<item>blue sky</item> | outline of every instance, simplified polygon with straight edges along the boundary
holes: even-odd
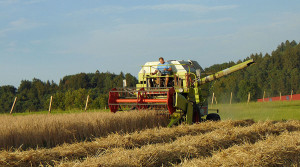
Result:
[[[66,75],[74,74],[82,72],[93,73],[97,70],[101,72],[109,71],[118,74],[122,71],[136,75],[143,64],[148,61],[155,61],[161,56],[168,60],[185,60],[189,59],[198,61],[204,68],[216,64],[243,59],[253,53],[270,53],[282,42],[290,39],[300,43],[300,1],[292,0],[254,0],[248,1],[242,0],[142,0],[19,0],[0,0],[0,85],[13,85],[17,88],[22,80],[31,80],[35,77],[43,81],[52,80],[57,83]]]

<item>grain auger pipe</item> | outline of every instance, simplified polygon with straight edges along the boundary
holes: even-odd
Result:
[[[138,83],[135,88],[114,88],[110,91],[108,103],[111,112],[116,112],[122,110],[130,110],[134,109],[143,110],[158,110],[168,115],[170,119],[169,127],[175,124],[183,122],[190,124],[203,121],[204,120],[220,120],[220,116],[216,113],[208,113],[208,103],[207,98],[209,95],[207,83],[249,66],[255,62],[253,60],[249,60],[226,69],[211,75],[201,78],[201,73],[203,70],[197,61],[189,60],[185,61],[183,60],[171,60],[166,61],[172,69],[171,73],[167,76],[158,73],[156,74],[152,73],[161,66],[158,61],[152,62],[148,62],[143,66],[138,75]],[[166,77],[168,77],[168,83],[166,82]]]
[[[246,61],[242,63],[236,65],[228,68],[224,70],[220,71],[216,73],[205,77],[198,80],[198,82],[200,85],[203,84],[210,82],[214,80],[230,74],[234,72],[245,68],[249,66],[254,63],[254,60],[252,59],[247,61]]]

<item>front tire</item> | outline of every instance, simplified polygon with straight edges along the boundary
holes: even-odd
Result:
[[[206,120],[211,121],[220,121],[221,119],[219,115],[215,113],[211,113],[207,115]]]

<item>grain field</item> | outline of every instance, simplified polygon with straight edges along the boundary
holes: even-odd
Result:
[[[228,120],[217,122],[206,122],[190,125],[181,125],[170,128],[161,126],[145,129],[140,129],[119,133],[111,133],[107,135],[95,138],[90,141],[80,141],[61,144],[50,148],[32,148],[25,150],[20,149],[14,150],[4,150],[0,152],[0,166],[59,166],[63,167],[74,166],[295,166],[299,165],[300,153],[300,121],[267,121],[255,122],[251,120],[246,120],[236,121]]]

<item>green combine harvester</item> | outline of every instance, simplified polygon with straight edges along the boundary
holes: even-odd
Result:
[[[143,66],[138,75],[138,83],[135,88],[128,88],[124,86],[123,88],[114,88],[110,91],[109,96],[108,104],[111,112],[115,113],[117,111],[137,109],[140,110],[157,110],[163,113],[167,113],[169,115],[170,119],[169,127],[175,124],[183,122],[190,124],[207,120],[213,120],[215,121],[220,120],[220,116],[216,112],[212,113],[208,113],[208,103],[207,99],[208,95],[208,85],[207,83],[249,66],[254,63],[254,60],[249,60],[213,74],[208,76],[201,76],[203,70],[199,64],[195,61],[190,60],[186,61],[180,60],[172,60],[168,61],[171,70],[168,76],[161,75],[160,71],[157,70],[159,65],[159,61],[152,62],[148,62]],[[167,77],[169,81],[165,83]],[[155,71],[159,71],[154,75]],[[203,119],[205,115],[207,119]]]

